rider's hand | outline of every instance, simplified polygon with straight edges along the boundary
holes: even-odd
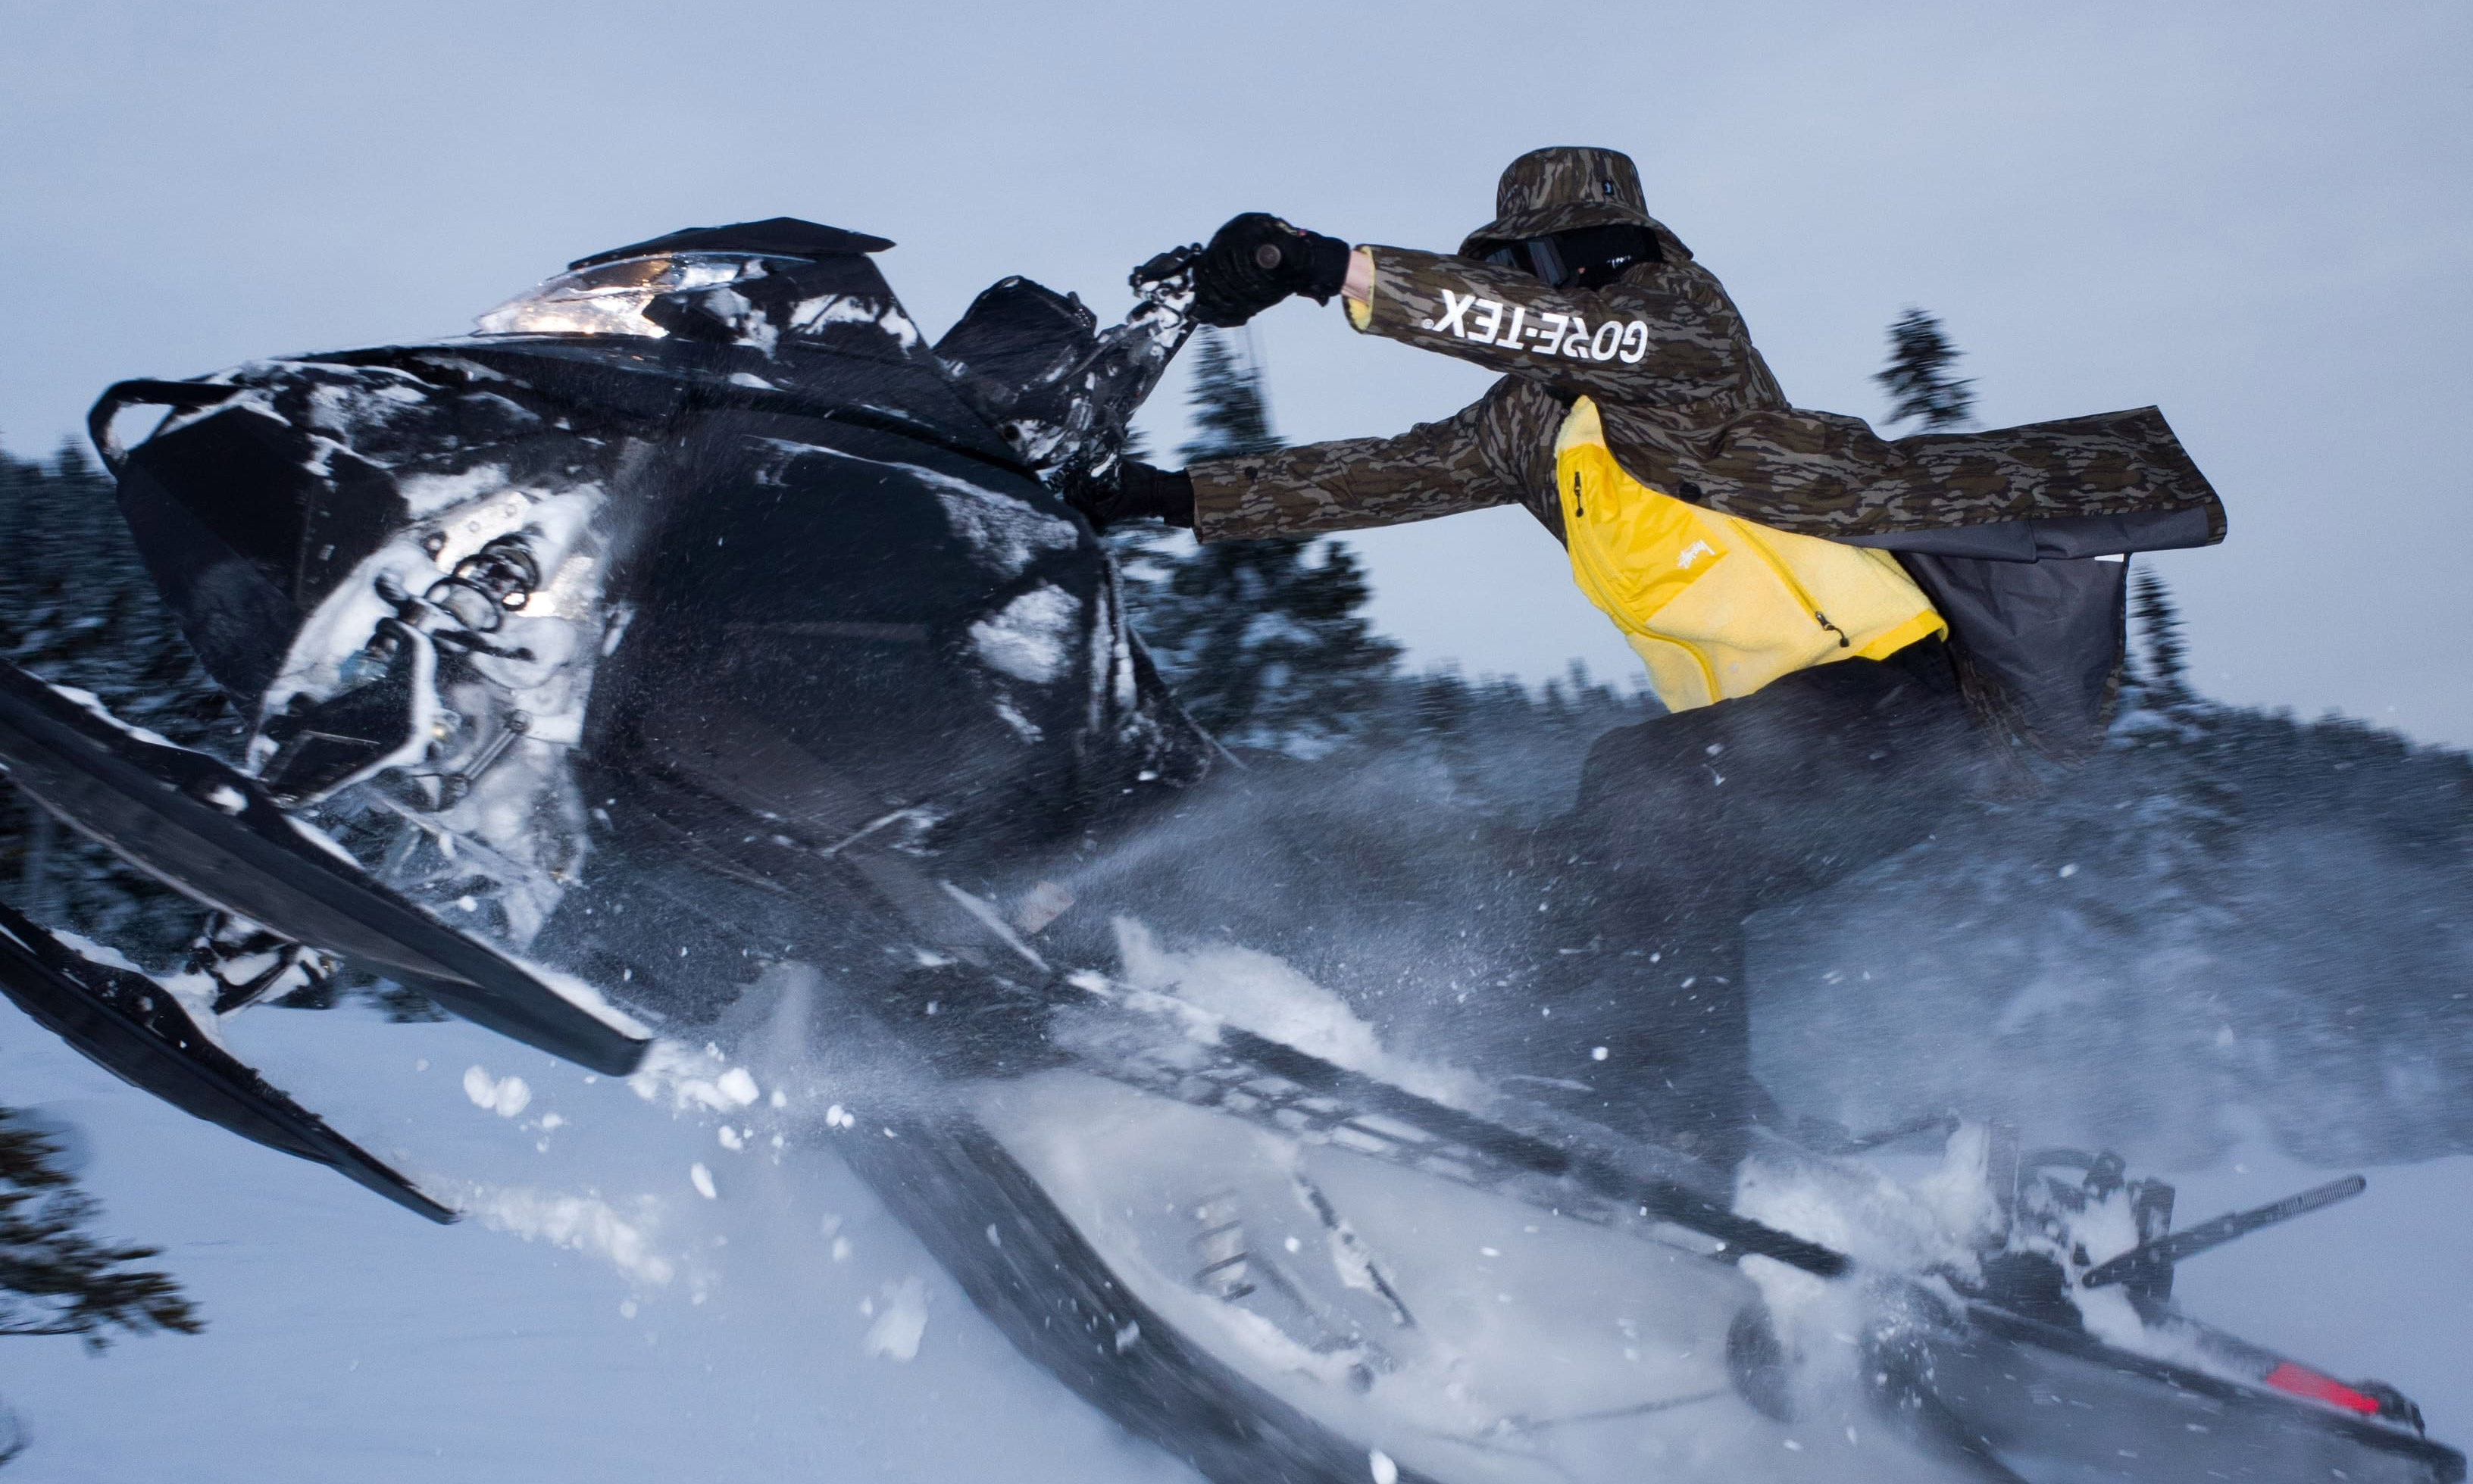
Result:
[[[1236,326],[1293,294],[1304,294],[1325,303],[1342,288],[1351,255],[1348,245],[1338,239],[1307,231],[1266,213],[1251,212],[1233,218],[1212,236],[1195,269],[1195,318],[1207,325]]]
[[[1120,458],[1107,475],[1095,475],[1078,466],[1068,468],[1058,481],[1058,491],[1068,504],[1084,515],[1097,532],[1132,519],[1156,518],[1174,526],[1191,528],[1194,517],[1194,493],[1190,479],[1182,471],[1164,470],[1138,461]]]

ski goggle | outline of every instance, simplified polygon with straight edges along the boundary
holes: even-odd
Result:
[[[1625,222],[1575,228],[1506,244],[1488,254],[1485,261],[1525,272],[1552,287],[1600,288],[1615,281],[1625,270],[1638,263],[1663,261],[1655,235],[1646,227]]]

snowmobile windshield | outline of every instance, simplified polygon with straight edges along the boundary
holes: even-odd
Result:
[[[1487,256],[1489,262],[1526,272],[1552,287],[1571,286],[1592,290],[1609,285],[1636,263],[1662,261],[1662,254],[1654,235],[1646,227],[1620,223],[1576,228],[1502,245]]]
[[[753,254],[721,252],[645,255],[605,262],[554,276],[476,318],[476,332],[485,335],[623,335],[663,339],[671,332],[645,316],[644,309],[657,298],[684,290],[723,287],[769,275],[775,265],[792,266],[796,260],[771,260]]]

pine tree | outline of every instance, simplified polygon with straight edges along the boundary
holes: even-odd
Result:
[[[94,691],[115,714],[189,746],[228,747],[237,739],[228,704],[203,671],[146,572],[115,503],[113,483],[76,444],[65,443],[48,466],[0,454],[0,655],[44,679]],[[113,942],[144,961],[167,962],[179,956],[198,925],[199,910],[168,889],[130,870],[102,848],[67,831],[12,789],[0,788],[0,878],[26,911]]]
[[[1232,334],[1215,328],[1204,328],[1198,336],[1193,385],[1189,397],[1195,432],[1178,452],[1187,462],[1275,450],[1285,443],[1272,430],[1261,372],[1249,350],[1242,355],[1231,347]]]
[[[1924,431],[1960,428],[1972,421],[1973,381],[1949,375],[1959,355],[1936,317],[1911,306],[1889,328],[1891,353],[1887,366],[1872,378],[1893,397],[1889,424],[1919,419]]]
[[[1196,721],[1232,745],[1314,756],[1363,731],[1400,649],[1375,634],[1361,612],[1371,589],[1354,551],[1327,539],[1287,538],[1223,542],[1178,551],[1162,539],[1138,537],[1118,543],[1133,620]],[[1178,452],[1187,462],[1267,451],[1283,445],[1271,426],[1260,366],[1223,332],[1206,328],[1199,337],[1192,397],[1194,435]]]
[[[2134,579],[2134,610],[2145,654],[2140,680],[2157,705],[2168,706],[2186,704],[2194,698],[2186,679],[2187,659],[2181,621],[2164,580],[2150,568],[2141,568]]]
[[[107,1348],[115,1328],[136,1335],[158,1329],[196,1334],[204,1327],[175,1281],[162,1272],[130,1267],[160,1254],[156,1248],[111,1245],[81,1231],[98,1212],[98,1205],[57,1161],[58,1150],[11,1110],[0,1109],[0,1335],[80,1335],[92,1352]]]

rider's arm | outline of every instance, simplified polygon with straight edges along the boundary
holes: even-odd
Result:
[[[1641,265],[1605,289],[1553,288],[1518,270],[1460,257],[1385,247],[1360,247],[1353,253],[1342,298],[1354,327],[1549,385],[1558,391],[1635,403],[1701,403],[1744,410],[1786,405],[1782,395],[1717,279],[1687,257]]]
[[[1549,399],[1506,382],[1451,419],[1418,425],[1399,437],[1351,439],[1195,463],[1186,469],[1193,484],[1194,533],[1203,541],[1316,534],[1402,523],[1524,500],[1532,489],[1552,490],[1551,430],[1562,410]]]

